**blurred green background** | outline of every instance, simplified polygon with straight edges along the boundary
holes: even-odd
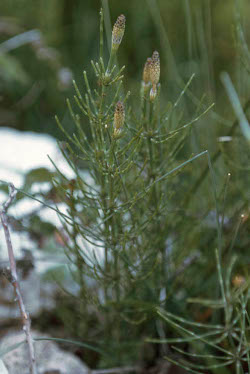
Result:
[[[249,19],[250,3],[246,0],[239,1],[229,0],[225,1],[211,0],[127,0],[83,0],[45,0],[41,1],[21,0],[1,0],[0,7],[0,126],[8,126],[23,130],[29,130],[48,133],[54,136],[60,136],[54,120],[55,113],[64,119],[64,125],[70,129],[70,124],[65,106],[65,97],[72,97],[72,76],[76,79],[80,86],[83,86],[82,73],[84,69],[92,71],[90,60],[98,57],[99,23],[99,9],[103,6],[110,11],[111,25],[120,13],[125,14],[127,20],[125,37],[118,54],[120,65],[126,65],[125,86],[132,91],[132,98],[138,94],[142,71],[145,60],[155,49],[159,50],[161,58],[161,79],[163,95],[163,102],[174,101],[183,86],[182,80],[186,82],[192,73],[196,74],[192,89],[198,99],[205,93],[210,102],[216,102],[215,111],[231,121],[232,112],[219,79],[220,72],[224,70],[230,72],[243,102],[249,87],[249,80],[242,71],[237,50],[237,43],[234,38],[236,17],[235,6],[239,6],[241,22],[246,38],[250,37]],[[224,120],[224,126],[230,125]],[[217,130],[213,123],[213,132]],[[223,134],[224,128],[218,132]],[[110,24],[105,22],[109,29]]]

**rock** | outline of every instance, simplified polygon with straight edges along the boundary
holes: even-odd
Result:
[[[1,359],[0,360],[0,373],[3,374],[9,374],[6,367]]]
[[[18,272],[21,290],[25,305],[28,311],[32,317],[39,314],[43,310],[50,310],[55,307],[55,303],[54,296],[58,288],[57,285],[51,282],[41,281],[39,274],[38,275],[35,269],[34,269],[29,272],[27,277],[23,278],[20,272]],[[0,278],[1,293],[0,300],[0,318],[1,324],[6,321],[13,319],[20,319],[20,314],[17,302],[15,302],[15,296],[12,284],[10,283],[1,275]]]
[[[61,350],[55,342],[42,340],[42,341],[35,341],[35,351],[38,374],[86,374],[90,372],[88,367],[75,356],[71,353]],[[5,354],[2,359],[5,366],[6,366],[8,374],[15,374],[19,373],[24,374],[30,374],[29,369],[28,351],[26,342],[25,342],[17,348]],[[25,340],[25,334],[22,332],[13,332],[2,338],[0,349],[9,347]],[[32,331],[32,337],[43,338],[48,337],[36,331]]]

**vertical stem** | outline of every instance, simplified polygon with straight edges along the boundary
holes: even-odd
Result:
[[[101,95],[99,107],[99,118],[102,119],[103,117],[102,110],[106,93],[106,85],[105,87],[102,83],[101,90],[100,96]]]
[[[157,213],[158,207],[159,209],[160,188],[159,184],[154,184],[152,190],[150,198],[150,204],[154,209],[155,213],[154,222],[154,228],[153,230],[156,234],[154,241],[156,246],[159,250],[161,254],[161,261],[160,272],[155,271],[155,278],[154,276],[155,286],[156,290],[163,286],[165,282],[165,275],[166,277],[165,266],[166,257],[165,248],[165,241],[162,240],[161,227]],[[147,140],[149,159],[149,183],[154,182],[157,174],[157,170],[160,148],[158,144],[156,148],[156,145],[152,141],[150,135],[150,131],[153,134],[157,125],[157,117],[154,119],[154,115],[157,110],[157,105],[154,103],[148,101],[146,107],[144,106],[146,120],[145,121],[145,127],[147,131]]]
[[[109,9],[108,0],[102,0],[103,11],[104,17],[104,21],[106,33],[108,48],[110,52],[111,49],[111,36],[112,30],[110,17],[110,13]]]
[[[224,284],[222,272],[221,259],[221,258],[217,248],[215,251],[217,269],[219,281],[221,292],[221,294],[224,306],[225,316],[225,321],[227,328],[230,321],[229,322],[230,311],[226,297]]]
[[[108,211],[106,195],[105,184],[106,183],[104,174],[101,177],[101,197],[103,208],[104,229],[105,245],[105,255],[104,264],[105,274],[108,273],[108,244],[107,244],[109,237],[109,226],[107,218],[108,216]],[[104,288],[105,300],[106,304],[108,300],[108,293],[106,283],[104,280]]]
[[[30,317],[26,310],[21,293],[20,287],[17,274],[15,258],[9,230],[8,225],[6,212],[8,207],[15,198],[16,192],[14,185],[10,183],[10,193],[9,198],[0,210],[1,222],[4,230],[6,242],[8,250],[8,254],[9,258],[11,275],[11,282],[15,291],[22,319],[23,329],[26,335],[26,339],[28,346],[29,360],[29,364],[30,374],[37,374],[35,356],[33,342],[31,334],[31,322]]]
[[[103,14],[103,10],[101,7],[100,12],[100,49],[99,54],[100,58],[104,59],[103,58],[103,27],[104,19]]]
[[[112,48],[111,47],[110,57],[108,63],[108,65],[106,71],[106,72],[107,77],[110,73],[111,69],[111,67],[114,65],[116,56],[116,51]]]
[[[70,204],[70,214],[72,218],[73,225],[72,230],[72,234],[74,250],[76,258],[76,263],[78,276],[78,280],[80,288],[80,299],[79,297],[80,305],[80,314],[84,316],[86,309],[83,295],[85,288],[85,284],[83,276],[83,260],[79,252],[76,237],[77,239],[76,218],[75,213],[76,211],[74,197],[74,184],[71,189]],[[81,335],[85,332],[81,330],[83,325],[84,327],[84,320],[82,324],[81,321],[76,326],[77,328],[76,333]]]
[[[118,265],[119,267],[118,254],[116,248],[116,241],[115,224],[114,217],[112,216],[110,218],[110,229],[112,240],[112,246],[114,250],[114,271],[115,279],[116,299],[118,303],[120,298],[119,291],[119,281],[118,283],[119,275],[119,270]],[[110,207],[109,214],[113,215],[114,211],[113,206],[114,208],[114,177],[110,172],[109,177],[109,189]],[[116,143],[115,142],[111,142],[110,149],[111,163],[112,165],[115,161],[114,157],[115,155],[115,147]]]
[[[109,273],[108,248],[109,249],[108,245],[109,239],[109,232],[108,211],[107,199],[106,184],[106,177],[105,175],[101,175],[101,197],[103,213],[104,227],[104,232],[103,234],[105,243],[104,254],[104,274],[108,275]],[[109,300],[108,287],[107,281],[104,276],[103,282],[103,286],[105,302],[104,304],[105,306],[105,317],[104,315],[105,321],[105,335],[103,335],[107,337],[110,336],[110,319],[108,305]]]
[[[114,214],[114,203],[115,199],[114,192],[114,177],[112,172],[110,172],[109,177],[109,195],[110,203],[109,208],[110,206],[109,214],[111,215],[109,223],[110,223],[111,241],[111,245],[113,250],[114,262],[114,270],[115,288],[116,310],[115,320],[116,324],[116,330],[115,332],[116,336],[116,340],[118,348],[117,355],[118,361],[120,352],[119,348],[120,336],[120,329],[119,312],[118,314],[120,299],[120,284],[119,275],[120,277],[119,270],[119,258],[117,244],[116,232],[116,228],[119,223],[115,222],[113,214]],[[114,165],[116,160],[115,155],[116,142],[111,140],[110,147],[110,165]]]

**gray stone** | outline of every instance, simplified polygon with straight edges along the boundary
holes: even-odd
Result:
[[[43,341],[36,341],[35,343],[36,363],[37,361],[38,374],[87,374],[90,372],[88,367],[76,357],[74,355],[59,348],[55,342],[42,340]],[[26,342],[25,342],[17,348],[5,354],[2,359],[7,369],[9,374],[30,374],[29,369],[28,351]],[[14,345],[25,340],[25,334],[22,332],[15,332],[7,335],[2,339],[0,349],[6,349],[10,346]],[[34,331],[32,333],[32,337],[42,338],[49,337]]]

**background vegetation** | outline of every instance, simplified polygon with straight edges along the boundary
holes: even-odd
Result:
[[[51,325],[52,333],[67,338],[72,337],[95,343],[107,354],[78,352],[92,366],[124,365],[139,362],[146,367],[156,367],[160,359],[167,355],[173,360],[180,361],[186,369],[199,370],[224,373],[249,371],[248,345],[249,337],[248,297],[249,267],[249,144],[244,137],[220,79],[222,70],[229,73],[247,116],[249,104],[249,39],[248,15],[250,6],[248,1],[154,1],[148,0],[124,1],[56,1],[35,2],[24,1],[2,1],[0,24],[0,125],[47,133],[66,141],[53,119],[56,112],[64,128],[71,134],[75,131],[69,111],[65,109],[65,98],[75,95],[71,81],[74,77],[82,93],[84,86],[82,71],[87,69],[91,88],[96,82],[90,61],[99,59],[99,12],[102,4],[107,36],[104,40],[104,62],[108,61],[111,26],[121,12],[127,16],[126,31],[118,55],[119,65],[125,65],[124,92],[131,91],[128,105],[136,117],[140,100],[140,88],[143,67],[147,57],[156,49],[161,53],[161,96],[159,106],[153,110],[172,118],[167,122],[168,130],[174,130],[195,120],[191,130],[171,140],[163,159],[155,159],[158,177],[207,149],[212,161],[212,169],[206,154],[189,163],[175,174],[169,183],[161,184],[162,192],[167,190],[167,220],[150,226],[150,253],[154,249],[153,242],[160,246],[165,240],[168,251],[166,283],[167,297],[159,303],[159,290],[148,293],[159,282],[152,273],[146,288],[142,276],[137,285],[142,292],[130,288],[130,296],[135,306],[138,298],[141,302],[129,318],[127,309],[121,310],[121,303],[111,305],[121,317],[121,326],[110,333],[110,325],[103,331],[102,314],[96,313],[97,301],[88,292],[97,293],[96,284],[89,291],[82,285],[77,300],[64,296],[58,300],[58,307],[53,315],[60,328]],[[72,217],[80,211],[71,204],[75,201],[69,193],[82,188],[59,178],[60,198],[67,203]],[[17,43],[30,37],[24,32],[37,29],[31,33],[32,41],[16,46],[10,43],[11,38],[18,36]],[[135,216],[136,223],[153,203],[150,194],[147,203]],[[93,213],[88,222],[84,214],[79,217],[88,228],[97,221],[97,213]],[[89,120],[87,115],[81,119],[82,128],[90,137]],[[28,192],[32,183],[37,174],[27,176],[24,189]],[[51,315],[37,321],[40,329],[50,323]],[[49,180],[56,175],[38,173],[40,180]],[[43,226],[45,235],[53,234],[56,228]],[[173,153],[176,138],[182,143],[179,151]],[[210,333],[212,328],[217,333],[208,341],[204,336]],[[127,119],[131,126],[136,123],[132,113]],[[51,193],[48,197],[51,204],[59,201]],[[145,148],[141,148],[138,161],[142,162]],[[174,351],[171,345],[180,342],[182,347]],[[70,254],[77,248],[76,244],[68,247]],[[81,170],[86,167],[85,161],[77,164]],[[184,88],[192,75],[195,74],[188,88]],[[227,364],[226,368],[219,367],[220,360]],[[86,309],[85,300],[95,309]],[[182,359],[188,352],[189,364]],[[75,263],[79,272],[84,264]],[[215,104],[205,115],[199,115]],[[162,241],[157,243],[159,229]],[[192,325],[186,330],[187,319]],[[193,342],[192,333],[199,337]],[[128,175],[132,180],[135,170]],[[35,227],[31,219],[30,230]],[[80,282],[76,275],[74,280]],[[150,173],[148,181],[152,181]]]
[[[44,48],[40,48],[39,42],[35,43],[37,48],[32,47],[30,42],[12,49],[7,56],[19,66],[19,70],[11,69],[11,64],[1,61],[1,125],[12,126],[21,129],[52,133],[57,130],[54,120],[54,113],[65,115],[64,98],[71,95],[73,89],[70,78],[62,91],[57,78],[61,67],[68,67],[78,82],[81,78],[82,71],[90,66],[90,59],[96,59],[98,52],[96,46],[99,31],[97,15],[101,5],[100,1],[80,1],[58,0],[38,2],[26,1],[3,1],[1,3],[1,43],[20,33],[36,29],[41,32]],[[166,1],[140,1],[134,2],[109,1],[110,18],[113,24],[118,14],[124,13],[129,21],[119,58],[121,64],[126,66],[126,74],[127,84],[131,90],[141,78],[141,71],[143,63],[152,50],[160,50],[162,59],[162,70],[161,79],[167,99],[172,101],[179,90],[180,79],[189,78],[192,73],[196,73],[195,87],[197,95],[205,93],[216,102],[216,111],[230,121],[230,113],[223,89],[218,78],[221,71],[225,70],[233,74],[240,93],[245,95],[247,83],[240,67],[238,50],[234,41],[235,15],[235,2],[231,0],[226,2],[208,1],[203,2],[178,0],[174,2]],[[247,15],[250,7],[247,1],[240,1],[241,18],[246,38],[249,33]],[[25,100],[26,106],[16,105],[27,95],[33,99]],[[209,131],[218,132],[217,121]]]

